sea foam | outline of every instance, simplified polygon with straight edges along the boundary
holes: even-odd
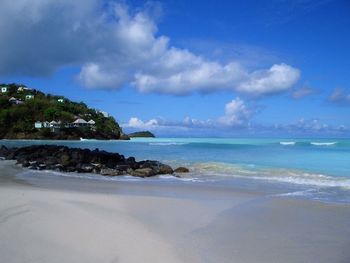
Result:
[[[283,145],[291,145],[291,146],[296,144],[296,142],[294,141],[281,141],[280,144]]]
[[[168,146],[185,145],[189,143],[177,142],[155,142],[153,143],[149,143],[149,145],[158,146]]]
[[[311,145],[318,146],[331,146],[337,144],[337,142],[310,142]]]
[[[202,163],[196,164],[192,167],[194,174],[200,174],[199,178],[208,178],[220,180],[221,179],[240,178],[272,182],[286,183],[291,184],[298,185],[322,187],[339,187],[345,189],[350,190],[350,179],[345,177],[324,175],[326,174],[307,172],[302,170],[281,168],[258,168],[255,166],[252,167],[248,165],[235,165],[231,164],[210,162],[211,163]]]

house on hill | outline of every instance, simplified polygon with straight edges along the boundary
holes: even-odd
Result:
[[[78,128],[81,127],[86,127],[88,126],[88,122],[85,120],[81,118],[76,119],[73,123],[73,126]]]
[[[34,123],[34,127],[37,129],[46,128],[50,128],[52,132],[57,132],[62,128],[80,128],[87,127],[94,131],[95,127],[95,121],[93,120],[87,121],[81,118],[77,118],[73,123],[63,123],[60,121],[57,122],[53,120],[54,121],[48,122],[43,122],[37,121]]]
[[[32,89],[22,86],[21,86],[17,88],[17,92],[29,91],[33,90]]]
[[[35,128],[37,129],[46,128],[50,128],[50,122],[44,121],[46,122],[36,121],[34,125]]]
[[[36,121],[34,125],[34,126],[36,129],[40,129],[43,128],[43,123],[39,121]]]
[[[25,103],[21,100],[14,97],[11,97],[9,100],[10,103],[12,104],[19,105],[17,104],[22,104]]]
[[[1,87],[1,92],[3,93],[7,93],[8,91],[8,87]]]
[[[59,122],[61,121],[57,122],[53,120],[53,121],[50,122],[49,125],[50,123],[50,128],[60,128],[61,126],[61,122]]]
[[[89,120],[88,122],[88,126],[90,126],[90,127],[95,125],[97,123],[93,120]]]
[[[29,94],[25,96],[25,98],[26,100],[30,100],[34,99],[34,95]]]

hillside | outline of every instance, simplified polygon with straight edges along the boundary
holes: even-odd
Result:
[[[74,102],[64,97],[44,93],[35,89],[30,89],[24,85],[12,84],[2,84],[0,87],[0,138],[5,139],[78,139],[82,138],[99,139],[119,139],[124,136],[121,128],[114,118],[108,116],[104,113],[90,108],[82,102]]]

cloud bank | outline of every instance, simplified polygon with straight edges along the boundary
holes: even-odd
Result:
[[[220,130],[242,129],[247,127],[250,125],[250,121],[253,117],[255,113],[254,107],[248,105],[241,99],[237,97],[225,105],[224,115],[215,119],[200,120],[189,117],[184,118],[182,121],[172,121],[166,120],[162,118],[156,118],[145,121],[142,120],[137,117],[133,117],[126,123],[122,124],[122,127],[127,129],[134,130],[168,131],[171,130],[177,132],[192,131],[190,130],[204,131],[208,132],[222,129]]]
[[[77,78],[82,85],[89,88],[116,89],[126,86],[132,86],[141,92],[152,92],[176,95],[186,95],[195,92],[213,92],[221,90],[230,90],[255,97],[282,92],[291,88],[298,80],[300,76],[300,71],[292,66],[282,63],[273,65],[269,68],[251,71],[243,66],[239,61],[232,61],[227,63],[211,60],[185,49],[179,48],[171,45],[169,37],[159,34],[156,20],[148,7],[136,12],[128,9],[127,5],[112,1],[108,1],[103,4],[97,0],[20,0],[16,1],[8,0],[2,0],[0,12],[0,34],[5,41],[0,41],[0,75],[13,74],[22,74],[30,76],[39,76],[48,75],[63,67],[74,66],[81,68]]]
[[[243,137],[256,136],[284,136],[301,137],[310,136],[325,137],[329,136],[342,137],[347,136],[350,130],[344,125],[333,126],[323,122],[319,119],[310,119],[306,120],[302,118],[298,121],[285,124],[263,125],[256,123],[252,123],[248,120],[240,125],[227,125],[219,122],[220,118],[216,120],[199,120],[188,117],[181,121],[172,121],[161,119],[152,119],[148,121],[143,121],[133,116],[129,121],[121,126],[128,131],[132,131],[149,130],[153,132],[158,136],[194,136],[198,137],[215,136],[226,137],[239,136]]]

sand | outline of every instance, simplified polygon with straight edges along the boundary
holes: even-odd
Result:
[[[8,164],[0,168],[0,262],[10,263],[15,262],[163,262],[293,262],[350,262],[350,205],[328,204],[307,200],[267,196],[257,192],[244,192],[233,189],[179,183],[175,184],[163,184],[144,182],[112,182],[76,179],[64,177],[40,177],[26,181],[16,179],[13,175],[20,169]]]

